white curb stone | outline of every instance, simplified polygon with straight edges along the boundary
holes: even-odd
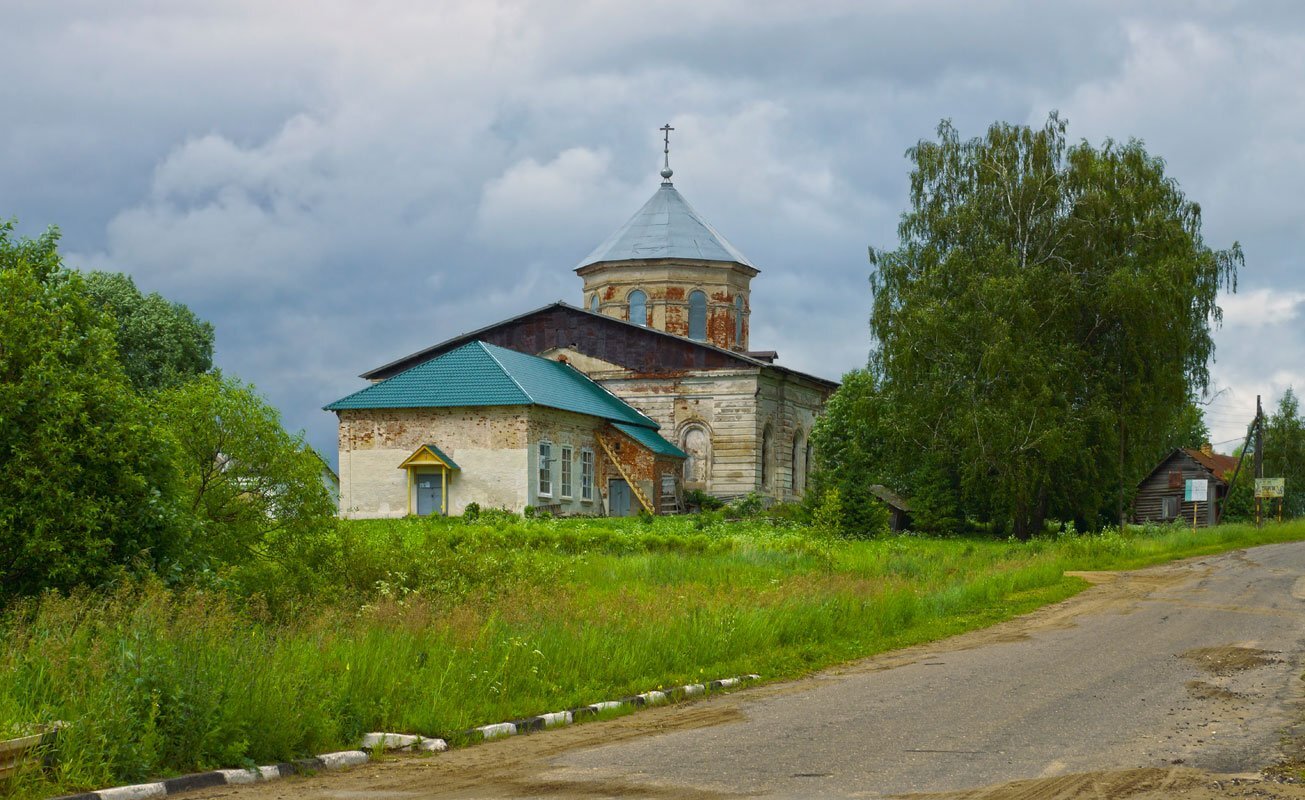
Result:
[[[241,785],[254,783],[262,777],[259,770],[255,769],[230,769],[226,770],[218,770],[228,785]]]
[[[418,745],[421,740],[421,736],[392,733],[375,732],[364,735],[361,744],[362,749],[373,749],[378,747],[384,750],[390,749],[397,750],[409,749]]]
[[[516,735],[517,731],[516,727],[513,723],[507,722],[503,722],[479,727],[474,729],[480,731],[486,740],[499,737]]]
[[[360,750],[352,750],[322,754],[317,757],[327,769],[338,769],[360,765],[368,762],[369,754]]]
[[[442,752],[449,749],[446,740],[415,735],[374,732],[365,735],[362,740],[363,750],[350,750],[317,755],[316,760],[324,769],[338,769],[366,764],[370,759],[369,749],[411,750],[415,747],[428,752]],[[89,793],[101,800],[150,800],[168,795],[166,782],[155,782],[106,789]],[[234,769],[216,770],[227,785],[242,785],[282,778],[284,765],[271,765],[250,769]],[[485,740],[518,734],[517,726],[510,721],[474,728]],[[530,728],[535,728],[534,720],[541,720],[546,728],[574,723],[574,714],[570,711],[560,711],[529,718]],[[654,690],[633,696],[648,706],[669,702],[668,692]],[[738,686],[744,681],[762,679],[757,673],[712,681],[713,687],[728,688]],[[707,689],[703,684],[689,684],[673,690],[686,697],[705,694]],[[627,704],[620,701],[604,701],[584,707],[599,712],[623,708]],[[184,777],[201,778],[210,773]]]
[[[166,788],[162,782],[155,782],[107,789],[96,792],[102,800],[147,800],[147,798],[161,797],[167,794]]]

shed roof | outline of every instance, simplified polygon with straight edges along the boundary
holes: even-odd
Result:
[[[882,484],[876,484],[869,487],[869,491],[875,496],[886,504],[893,508],[909,513],[911,509],[909,502]]]
[[[738,263],[756,269],[747,258],[697,213],[668,180],[662,183],[656,192],[635,215],[577,265],[577,269],[600,262],[678,258]]]
[[[677,458],[687,458],[687,454],[679,448],[664,438],[657,432],[649,428],[614,422],[613,426],[630,437],[643,446],[658,455],[664,455]]]
[[[477,340],[421,363],[327,405],[326,410],[479,406],[536,405],[580,413],[655,431],[658,424],[631,407],[575,369],[565,364],[503,348]]]

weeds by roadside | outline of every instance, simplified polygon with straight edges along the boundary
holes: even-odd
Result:
[[[1179,527],[1041,538],[1025,542],[902,536],[863,541],[838,540],[789,525],[684,517],[657,521],[561,520],[482,522],[412,520],[342,524],[330,555],[306,577],[264,569],[214,577],[212,584],[179,589],[152,582],[121,586],[112,592],[49,596],[12,606],[0,621],[0,730],[59,719],[71,723],[60,741],[58,763],[50,777],[28,776],[12,789],[17,796],[37,796],[210,768],[266,763],[350,745],[366,730],[396,730],[431,735],[723,674],[754,672],[780,677],[989,624],[1074,593],[1082,582],[1062,576],[1065,570],[1127,568],[1259,543],[1305,538],[1305,523],[1270,527],[1227,526],[1195,533]]]

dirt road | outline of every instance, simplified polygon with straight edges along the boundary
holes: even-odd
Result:
[[[494,742],[430,758],[404,757],[333,775],[199,793],[195,797],[270,800],[274,798],[347,798],[632,797],[655,798],[920,796],[951,800],[1006,800],[1017,798],[1305,797],[1302,787],[1258,780],[1258,771],[1294,754],[1288,729],[1302,717],[1301,657],[1305,646],[1305,549],[1305,543],[1269,546],[1130,573],[1085,575],[1097,585],[1074,598],[1002,625],[926,646],[892,653],[794,682],[759,687],[695,703],[646,710],[624,718]]]

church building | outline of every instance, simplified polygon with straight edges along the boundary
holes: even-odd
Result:
[[[594,494],[589,505],[556,508],[563,513],[627,514],[642,508],[654,513],[681,509],[683,494],[693,489],[727,499],[755,492],[778,502],[801,499],[813,461],[809,435],[821,408],[839,384],[778,365],[776,352],[750,349],[751,282],[761,271],[696,212],[670,181],[673,173],[666,162],[659,188],[635,215],[578,264],[574,271],[582,279],[581,306],[558,302],[461,335],[362,374],[374,385],[328,406],[340,419],[340,512],[346,516],[392,516],[410,513],[455,513],[471,501],[519,510],[526,504],[554,506],[551,485],[555,471],[578,475],[577,464],[559,463],[555,470],[544,469],[549,459],[560,459],[555,434],[531,436],[531,415],[578,412],[505,395],[493,414],[509,422],[484,422],[482,406],[436,406],[450,399],[440,380],[478,381],[478,374],[434,370],[429,366],[474,346],[499,356],[508,352],[550,361],[602,391],[633,414],[606,408],[577,424],[586,443],[561,452],[573,460],[588,447]],[[478,461],[475,476],[458,452],[464,429],[507,424],[527,433],[501,441],[502,458]],[[435,458],[443,492],[439,507],[412,503],[414,478],[395,477],[407,458]],[[415,416],[444,419],[439,425],[419,424],[428,443],[412,439],[397,447],[386,446]],[[406,394],[378,390],[397,381],[414,388]],[[486,493],[484,485],[512,484],[512,492]],[[413,405],[384,409],[400,394]],[[623,465],[621,453],[639,453],[642,457]],[[541,482],[549,484],[550,494],[540,495]],[[634,461],[645,465],[636,476]]]

